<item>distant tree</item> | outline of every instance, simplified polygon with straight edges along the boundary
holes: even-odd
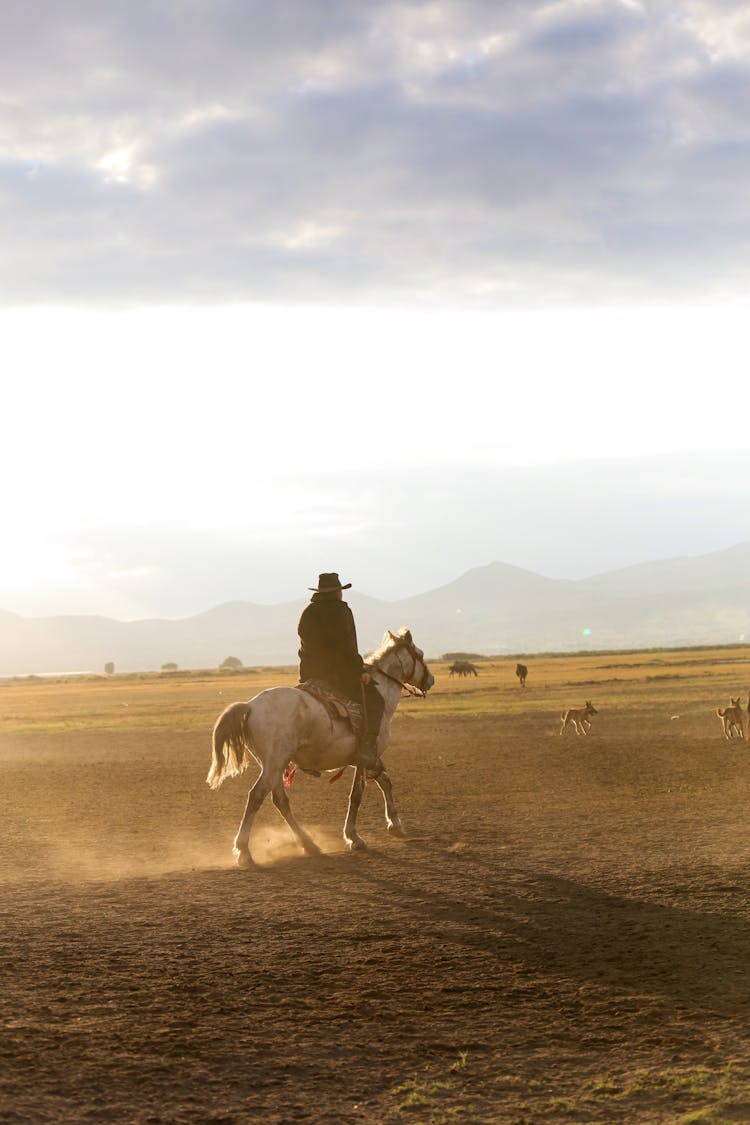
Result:
[[[166,671],[171,671],[178,670],[178,666],[177,663],[172,662],[168,662],[161,665],[161,670]]]
[[[105,674],[110,675],[114,674],[115,668],[114,662],[110,662],[105,663],[104,668]]]
[[[238,658],[234,656],[229,656],[218,666],[223,669],[238,669],[243,667],[242,661]]]

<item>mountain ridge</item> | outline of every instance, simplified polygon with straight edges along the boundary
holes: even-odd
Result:
[[[579,579],[555,579],[499,561],[474,567],[442,586],[390,602],[352,590],[347,596],[356,617],[361,652],[373,651],[386,631],[406,624],[429,656],[451,651],[483,652],[494,655],[540,651],[571,651],[583,648],[626,648],[738,642],[750,637],[750,542],[708,554],[655,560]],[[28,618],[0,609],[0,676],[102,669],[110,660],[118,671],[157,670],[170,661],[182,668],[215,668],[229,655],[237,656],[247,666],[295,663],[297,643],[296,622],[308,597],[267,605],[244,600],[224,602],[183,619],[151,618],[125,622],[99,615],[64,615]]]

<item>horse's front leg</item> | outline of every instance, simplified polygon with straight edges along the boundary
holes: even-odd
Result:
[[[235,838],[233,851],[239,867],[251,867],[253,863],[249,848],[249,838],[253,820],[257,812],[271,788],[271,784],[266,771],[262,771],[249,793],[240,827]]]
[[[365,787],[365,776],[362,768],[357,766],[350,791],[348,809],[344,829],[344,839],[351,850],[366,850],[366,845],[356,831],[356,822]]]
[[[384,798],[387,830],[400,837],[405,838],[406,834],[399,815],[396,809],[393,799],[392,783],[388,774],[383,769],[375,778],[376,783],[380,789]]]
[[[283,781],[273,789],[272,794],[273,803],[295,835],[308,855],[320,855],[320,849],[300,825],[292,811],[286,790]]]

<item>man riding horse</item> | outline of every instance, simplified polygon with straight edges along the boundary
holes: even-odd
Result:
[[[333,694],[362,704],[364,722],[359,751],[361,765],[366,769],[375,769],[378,765],[377,744],[384,707],[383,698],[367,672],[358,649],[355,623],[351,609],[342,599],[343,591],[351,587],[351,582],[342,586],[337,573],[321,573],[309,605],[304,610],[298,622],[300,671],[299,681],[318,680],[329,688]]]

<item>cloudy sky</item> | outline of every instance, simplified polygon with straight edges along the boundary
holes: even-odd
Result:
[[[750,538],[747,329],[750,270],[750,9],[730,0],[562,0],[558,3],[394,0],[5,0],[0,48],[0,330],[3,348],[3,553],[0,562],[0,608],[26,614],[91,612],[125,618],[186,615],[230,599],[270,602],[299,598],[321,570],[337,570],[366,594],[392,599],[430,588],[496,559],[558,577],[576,577],[648,559],[718,550]]]

